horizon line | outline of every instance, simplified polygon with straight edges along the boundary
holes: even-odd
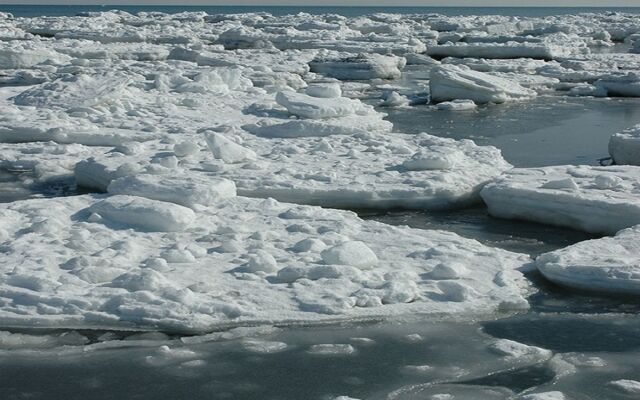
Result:
[[[400,7],[411,8],[604,8],[640,8],[640,5],[632,5],[628,6],[620,5],[611,5],[607,6],[597,5],[481,5],[477,6],[471,5],[402,5],[382,5],[378,4],[372,5],[344,5],[339,4],[333,5],[329,4],[319,5],[285,4],[242,4],[238,5],[232,4],[193,4],[165,3],[148,3],[126,4],[111,4],[107,3],[103,4],[87,3],[48,3],[44,4],[40,3],[8,3],[0,2],[0,6],[6,5],[11,6],[77,6],[108,7],[117,7],[122,6],[126,7],[143,6],[188,7],[244,7],[248,8],[257,7],[288,7],[311,8],[396,8]]]

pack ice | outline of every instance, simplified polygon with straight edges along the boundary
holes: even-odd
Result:
[[[87,195],[61,198],[18,201],[0,206],[2,249],[0,256],[0,315],[4,326],[133,329],[157,329],[180,332],[200,332],[221,328],[262,323],[284,324],[388,317],[411,314],[467,316],[527,308],[526,294],[531,290],[520,272],[531,260],[526,256],[493,249],[451,233],[416,230],[363,221],[350,212],[234,196],[232,182],[219,181],[216,191],[206,184],[178,179],[166,181],[153,175],[114,181],[119,195]]]
[[[503,16],[375,15],[352,17],[306,14],[275,16],[264,12],[214,16],[203,12],[133,14],[118,10],[73,16],[20,18],[0,14],[0,168],[35,170],[35,180],[66,179],[105,194],[14,202],[0,207],[0,317],[6,326],[142,328],[195,331],[262,322],[324,321],[373,318],[415,313],[462,315],[525,307],[528,288],[518,270],[530,261],[527,257],[495,250],[447,233],[396,228],[362,221],[351,213],[309,206],[435,209],[461,207],[480,201],[480,190],[493,215],[555,223],[596,232],[612,233],[638,223],[636,166],[555,168],[513,171],[496,148],[422,134],[409,136],[397,131],[371,104],[412,107],[427,95],[444,110],[471,110],[478,104],[526,100],[545,93],[575,96],[640,96],[637,45],[627,54],[602,51],[616,42],[635,41],[637,15],[610,13],[518,19]],[[621,165],[632,140],[618,135],[612,139],[612,157]],[[403,72],[414,67],[424,74],[418,87],[403,88]]]

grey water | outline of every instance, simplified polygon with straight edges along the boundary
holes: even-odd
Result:
[[[167,340],[153,345],[141,340],[137,347],[136,340],[123,341],[120,348],[104,350],[68,346],[51,349],[0,351],[0,385],[4,399],[248,399],[333,399],[340,396],[362,399],[484,399],[483,393],[497,393],[495,399],[512,399],[517,394],[562,390],[569,399],[633,399],[608,383],[622,379],[637,379],[640,366],[640,317],[530,314],[479,323],[422,321],[403,321],[392,323],[282,329],[253,338],[187,343],[189,338]],[[506,339],[546,349],[553,352],[512,359],[494,350],[496,339]],[[313,345],[337,344],[350,350],[318,353]],[[564,360],[570,360],[579,367],[572,371]],[[453,397],[432,397],[427,395],[448,394]],[[173,350],[159,348],[161,344]]]
[[[38,5],[12,4],[0,4],[0,12],[10,12],[16,17],[58,16],[71,16],[86,12],[98,12],[116,9],[132,13],[147,12],[177,13],[202,11],[212,14],[228,14],[264,12],[274,15],[284,15],[297,14],[301,12],[312,14],[337,14],[349,17],[381,13],[425,14],[458,15],[498,15],[532,17],[540,17],[566,14],[616,12],[625,13],[640,13],[640,7],[478,7],[432,6],[396,7],[382,6],[237,6],[233,5],[221,6],[195,5],[191,6],[177,5],[134,5],[110,4],[106,1],[105,4],[74,4]]]
[[[389,115],[385,118],[393,123],[395,131],[411,134],[425,132],[438,136],[459,139],[472,139],[479,145],[491,145],[500,149],[505,159],[516,167],[539,167],[570,164],[598,165],[600,159],[608,157],[608,140],[611,135],[640,122],[640,99],[618,98],[575,98],[556,96],[541,96],[528,102],[481,106],[475,111],[456,112],[438,110],[428,105],[405,108],[378,108]],[[361,217],[395,225],[406,225],[421,229],[439,229],[452,231],[462,236],[478,240],[488,245],[534,256],[592,238],[589,234],[565,228],[520,221],[502,220],[490,217],[485,207],[481,206],[451,211],[411,211],[399,210],[382,212],[371,210],[360,210]]]

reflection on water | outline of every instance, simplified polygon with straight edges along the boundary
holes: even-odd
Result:
[[[161,341],[109,341],[87,346],[69,346],[35,350],[0,350],[0,379],[3,389],[3,399],[160,399],[164,398],[269,400],[330,399],[343,395],[361,399],[428,399],[435,394],[451,394],[456,399],[511,399],[513,394],[561,389],[572,399],[628,399],[607,383],[619,379],[637,379],[640,366],[640,320],[637,316],[540,314],[533,313],[479,324],[467,323],[422,321],[307,328],[291,328],[266,332],[255,337],[216,341],[204,341],[194,337]]]
[[[391,211],[387,212],[371,211],[360,211],[359,215],[365,219],[370,219],[393,225],[407,225],[413,228],[443,230],[454,232],[461,236],[477,240],[486,245],[511,251],[525,253],[534,256],[592,238],[589,234],[569,229],[534,223],[498,219],[490,217],[485,207],[476,207],[467,209],[447,211]]]
[[[597,165],[599,159],[608,156],[608,140],[611,135],[640,122],[640,99],[613,99],[573,98],[553,96],[543,96],[529,101],[495,105],[480,106],[477,111],[465,112],[440,111],[426,105],[403,109],[385,109],[387,119],[393,123],[396,131],[411,134],[425,132],[438,136],[460,139],[471,139],[480,145],[492,145],[500,148],[506,160],[518,167],[533,167],[569,164]]]

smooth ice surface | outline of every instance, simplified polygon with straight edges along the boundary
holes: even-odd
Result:
[[[586,166],[558,166],[554,167],[523,169],[517,168],[509,171],[484,188],[481,195],[488,207],[490,214],[497,217],[527,220],[574,228],[594,233],[614,234],[620,230],[640,223],[640,205],[638,198],[640,167],[629,166],[594,167]]]
[[[628,294],[637,295],[640,291],[640,226],[620,231],[613,237],[608,237],[581,242],[565,248],[541,255],[536,260],[536,267],[548,279],[556,283],[576,288],[615,294]]]
[[[281,324],[374,318],[423,313],[457,316],[527,308],[525,297],[530,289],[519,271],[530,261],[527,256],[492,249],[450,233],[399,228],[359,220],[353,213],[239,197],[220,198],[212,204],[194,206],[196,211],[174,203],[128,195],[80,196],[55,199],[19,201],[2,206],[3,264],[0,312],[5,326],[151,328],[173,331],[197,331],[269,321]],[[165,193],[176,187],[170,182],[150,194]]]

